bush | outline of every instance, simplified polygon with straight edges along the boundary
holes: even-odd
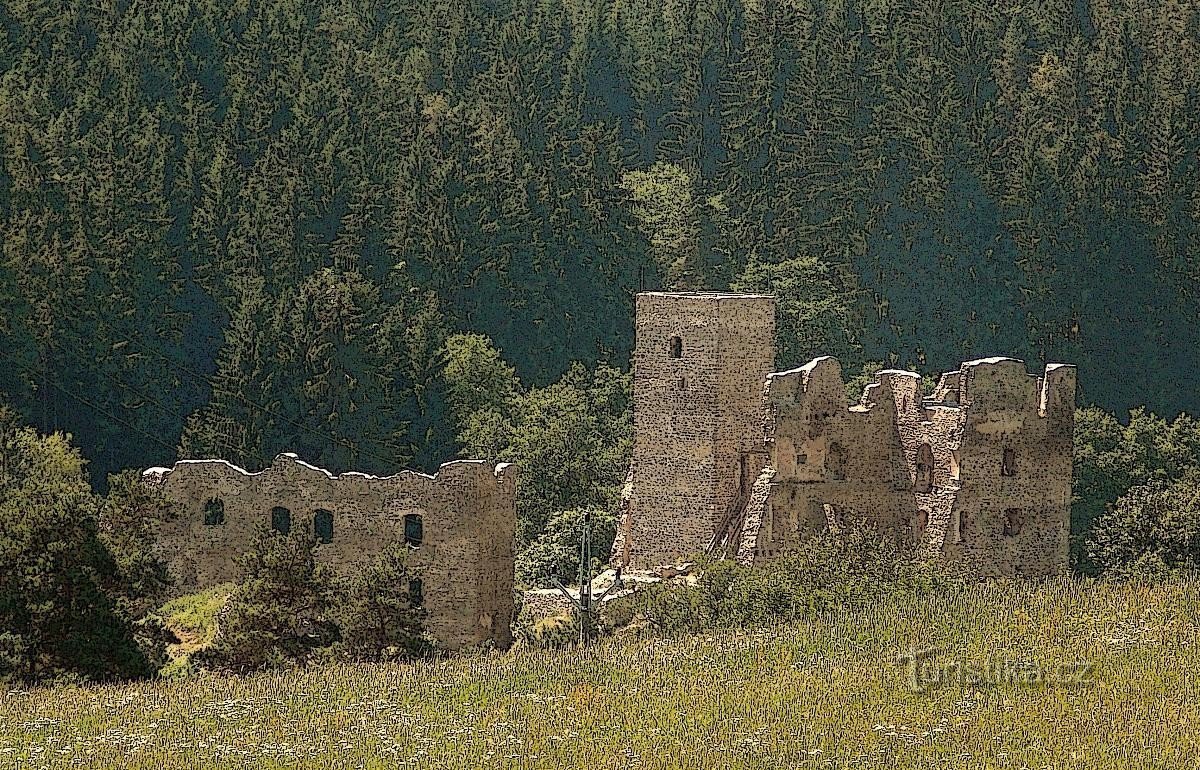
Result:
[[[1104,567],[1092,557],[1097,527],[1106,526],[1099,520],[1136,487],[1182,478],[1200,467],[1200,423],[1184,414],[1171,423],[1143,409],[1133,409],[1125,426],[1112,415],[1094,407],[1077,410],[1075,415],[1073,493],[1071,519],[1071,560],[1075,568],[1088,574]],[[1110,557],[1127,564],[1128,558],[1115,553]],[[1101,545],[1099,554],[1108,547]]]
[[[315,539],[308,530],[295,530],[287,536],[272,532],[259,535],[254,550],[243,557],[246,579],[236,586],[217,615],[217,631],[211,645],[194,653],[194,662],[203,667],[240,672],[308,663],[331,658],[367,661],[407,659],[428,653],[433,647],[423,628],[424,610],[413,604],[409,584],[413,576],[407,566],[405,545],[386,549],[381,556],[357,574],[339,579],[314,560]]]
[[[539,619],[518,629],[518,637],[524,644],[538,648],[564,648],[578,643],[580,631],[577,620],[572,615],[558,615]]]
[[[314,534],[299,527],[287,535],[264,531],[257,537],[254,549],[241,558],[246,577],[234,590],[225,606],[218,614],[218,627],[215,640],[209,648],[196,654],[195,661],[205,667],[244,672],[262,668],[305,663],[340,639],[339,627],[333,618],[333,579],[326,568],[316,563],[313,551],[315,544]]]
[[[18,426],[10,412],[0,411],[0,678],[33,681],[65,677],[86,680],[104,680],[152,675],[164,645],[161,630],[144,615],[147,604],[139,596],[162,588],[160,567],[143,547],[127,547],[100,526],[100,500],[93,494],[84,473],[84,461],[62,433],[42,437],[32,429]],[[110,507],[114,515],[126,510],[114,495]]]
[[[336,613],[342,641],[334,648],[337,655],[355,660],[379,661],[411,658],[427,654],[433,647],[423,628],[424,610],[413,604],[409,583],[414,577],[407,565],[407,546],[399,545],[385,550],[379,558],[360,573],[342,582]]]
[[[836,607],[900,596],[922,595],[933,590],[939,581],[932,568],[917,558],[915,547],[879,533],[876,529],[866,525],[822,533],[807,540],[799,550],[752,569],[727,560],[703,564],[698,578],[693,585],[663,584],[641,592],[636,599],[642,617],[652,629],[662,633],[695,633],[722,625],[751,626],[809,618]]]
[[[1097,519],[1088,543],[1088,555],[1101,569],[1117,575],[1152,575],[1180,569],[1196,569],[1200,564],[1200,472],[1193,471],[1180,480],[1169,482],[1156,480],[1132,488]]]
[[[592,571],[607,562],[616,533],[618,519],[612,512],[597,508],[583,510],[572,510],[553,513],[544,530],[516,560],[516,579],[525,585],[550,586],[552,577],[569,584],[577,582],[584,516],[590,513],[591,523],[591,545]]]

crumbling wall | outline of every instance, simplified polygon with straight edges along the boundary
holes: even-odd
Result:
[[[863,519],[923,544],[930,553],[978,575],[1047,575],[1066,569],[1070,509],[1075,367],[1048,365],[1043,378],[1028,374],[1022,362],[1001,357],[964,363],[959,371],[943,375],[931,398],[922,398],[919,375],[891,369],[879,372],[857,406],[847,406],[840,368],[832,358],[820,358],[797,370],[769,375],[764,397],[769,409],[766,437],[771,468],[770,493],[755,498],[746,512],[738,559],[748,564],[775,556],[825,527]]]
[[[822,356],[799,369],[769,375],[764,397],[769,408],[767,439],[773,476],[762,509],[747,515],[746,522],[762,521],[757,530],[750,526],[742,537],[738,560],[748,564],[776,556],[829,525],[849,525],[866,520],[887,531],[908,526],[912,504],[910,474],[898,428],[896,390],[887,374],[864,394],[862,402],[852,407],[846,402],[844,381],[837,360]],[[909,384],[898,377],[901,390]]]
[[[361,569],[392,545],[406,542],[406,520],[411,540],[419,520],[419,544],[410,544],[409,563],[419,584],[410,587],[422,595],[428,631],[443,646],[450,649],[491,641],[503,647],[511,643],[514,565],[513,544],[516,514],[516,467],[470,460],[447,463],[433,476],[408,471],[382,478],[354,472],[336,475],[284,453],[260,473],[250,473],[222,460],[180,461],[172,468],[151,468],[142,475],[147,482],[159,484],[180,509],[178,518],[161,526],[157,546],[176,580],[176,592],[183,593],[239,578],[238,557],[251,549],[259,532],[284,525],[317,529],[332,520],[332,538],[317,545],[316,559],[343,574]]]
[[[965,363],[946,388],[935,393],[931,408],[957,417],[957,494],[939,548],[945,558],[978,575],[1043,575],[1062,570],[1067,566],[1071,494],[1074,407],[1077,374],[1073,366],[1049,365],[1041,378],[1027,373],[1023,361],[996,357]]]
[[[636,300],[634,371],[634,443],[629,492],[625,500],[614,561],[637,567],[651,567],[685,559],[708,548],[733,517],[743,511],[751,487],[766,459],[762,438],[763,406],[760,395],[764,377],[774,368],[774,297],[763,295],[652,292],[639,294]]]

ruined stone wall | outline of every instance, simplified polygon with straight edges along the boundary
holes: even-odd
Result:
[[[712,293],[651,293],[636,296],[634,371],[634,443],[630,479],[613,558],[625,565],[648,567],[685,559],[706,549],[723,524],[742,507],[766,458],[762,438],[763,408],[761,394],[763,379],[774,367],[775,300],[771,296]]]
[[[958,490],[940,550],[947,560],[960,564],[973,573],[989,575],[1043,575],[1066,568],[1070,517],[1074,408],[1076,377],[1074,366],[1049,365],[1041,378],[1028,374],[1020,360],[997,358],[965,363],[952,383],[957,386],[936,394],[932,408],[958,415]]]
[[[898,429],[898,403],[889,377],[867,391],[861,404],[848,406],[840,366],[834,358],[822,357],[798,369],[769,375],[764,397],[769,408],[768,441],[772,479],[769,493],[753,502],[760,509],[749,513],[737,557],[742,563],[752,563],[780,555],[804,538],[829,526],[843,526],[866,520],[887,531],[908,526],[912,504],[910,475]]]
[[[1027,373],[1021,361],[999,358],[969,362],[943,377],[931,398],[921,398],[920,379],[914,372],[881,371],[855,407],[847,406],[840,369],[835,360],[822,357],[797,370],[770,375],[765,393],[768,406],[769,491],[752,499],[737,556],[741,562],[752,563],[778,555],[824,527],[863,518],[922,543],[932,554],[979,575],[1046,575],[1066,569],[1070,509],[1075,369],[1064,365],[1047,366],[1043,379]]]
[[[443,465],[435,477],[410,471],[382,478],[354,472],[336,475],[284,453],[266,470],[252,474],[221,460],[180,461],[172,468],[151,468],[142,475],[147,482],[159,484],[178,506],[179,518],[161,526],[157,546],[177,581],[176,592],[187,592],[240,578],[237,558],[252,547],[257,534],[290,519],[290,527],[314,528],[332,518],[332,540],[317,545],[317,560],[344,574],[361,569],[392,545],[405,542],[405,517],[420,517],[421,543],[411,548],[408,562],[420,583],[428,630],[441,646],[450,649],[491,641],[506,648],[512,639],[516,467],[504,463],[494,467],[481,461],[457,461]]]

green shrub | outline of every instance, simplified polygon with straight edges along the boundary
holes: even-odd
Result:
[[[196,654],[195,659],[201,666],[239,672],[306,662],[339,640],[340,634],[332,612],[333,580],[327,569],[315,562],[313,533],[300,527],[287,535],[264,531],[257,537],[253,550],[241,558],[246,578],[235,589],[219,614],[216,638],[210,647]]]
[[[699,577],[691,584],[663,583],[639,592],[635,599],[640,615],[652,629],[660,633],[687,634],[721,626],[751,626],[805,619],[838,607],[881,600],[890,596],[923,595],[933,590],[941,578],[917,557],[915,548],[864,525],[822,533],[807,540],[798,550],[752,569],[729,561],[702,563]]]
[[[216,617],[216,634],[211,645],[194,653],[193,660],[203,667],[241,672],[292,665],[334,658],[358,661],[379,661],[411,658],[428,653],[433,647],[423,628],[424,610],[413,602],[411,581],[417,576],[408,569],[406,546],[390,547],[359,573],[339,579],[315,561],[313,550],[316,543],[311,531],[298,529],[286,536],[271,532],[261,532],[253,551],[242,557],[247,578],[235,587]],[[188,605],[173,603],[164,607],[185,618],[202,613],[209,603],[193,601]]]
[[[524,626],[519,630],[518,637],[522,643],[532,647],[541,648],[558,648],[567,647],[577,643],[579,639],[579,625],[575,618],[570,615],[557,615],[549,617],[540,618]]]
[[[1112,574],[1151,576],[1178,569],[1194,570],[1200,565],[1200,472],[1193,471],[1177,481],[1155,480],[1133,487],[1096,520],[1088,545],[1089,558],[1102,569]]]
[[[135,493],[122,499],[117,489],[107,504],[94,495],[86,479],[83,459],[63,434],[40,436],[32,429],[19,426],[12,414],[0,408],[0,678],[33,681],[52,679],[102,680],[151,675],[157,668],[166,635],[145,613],[164,584],[163,571],[143,543],[137,543],[141,515],[150,515],[156,504],[145,494]],[[114,520],[126,519],[130,524],[118,534],[101,523],[102,504]]]
[[[607,562],[617,528],[617,517],[610,511],[598,508],[552,512],[543,532],[518,557],[516,565],[516,578],[521,584],[535,586],[552,586],[551,578],[556,578],[565,583],[577,583],[584,517],[590,514],[591,525],[590,534],[592,567],[593,572]]]
[[[416,577],[407,566],[407,546],[397,545],[387,549],[372,563],[359,573],[339,582],[335,613],[342,640],[334,647],[334,653],[347,659],[372,661],[404,659],[427,654],[433,647],[423,628],[425,611],[414,603],[410,591],[411,581]]]

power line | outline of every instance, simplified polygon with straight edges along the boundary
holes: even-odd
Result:
[[[121,389],[130,391],[145,400],[155,405],[166,414],[179,420],[181,425],[186,424],[187,417],[171,409],[155,398],[97,368],[94,372],[114,383]],[[259,461],[263,467],[269,466],[270,462],[266,461],[261,454],[254,453],[251,457]],[[66,353],[61,348],[52,344],[51,347],[61,353]],[[178,454],[177,446],[173,451]]]
[[[124,426],[142,435],[153,442],[168,449],[173,455],[177,454],[177,448],[171,445],[150,433],[115,415],[72,391],[61,384],[51,379],[47,376],[42,377],[42,381],[53,386],[61,392],[95,411]],[[15,365],[29,374],[37,375],[34,371],[14,360]]]
[[[193,371],[156,350],[142,347],[133,339],[119,334],[113,334],[117,339],[124,342],[144,354],[149,353],[158,357],[177,370],[205,383],[215,391],[223,392],[237,399],[248,406],[274,417],[289,425],[331,442],[353,452],[385,464],[385,467],[393,467],[399,464],[396,457],[386,458],[364,448],[358,447],[348,441],[295,421],[288,417],[272,410],[247,398],[240,393],[220,387],[207,376]],[[401,448],[380,442],[386,447],[400,454]],[[82,334],[78,328],[72,328],[76,334]]]

